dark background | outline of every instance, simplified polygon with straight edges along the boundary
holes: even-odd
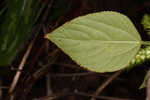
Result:
[[[91,100],[91,96],[96,92],[97,88],[101,86],[106,80],[115,73],[103,73],[105,74],[91,72],[78,66],[65,54],[54,44],[47,40],[43,38],[45,34],[50,32],[60,26],[64,23],[78,16],[84,15],[90,13],[104,11],[117,11],[122,13],[128,16],[132,20],[139,32],[143,40],[149,40],[149,37],[144,30],[143,26],[141,25],[141,21],[144,14],[150,14],[150,0],[54,0],[51,2],[53,0],[45,0],[42,2],[47,2],[46,6],[51,5],[50,10],[46,8],[42,13],[40,17],[42,19],[45,12],[47,11],[48,15],[46,19],[42,25],[42,29],[38,30],[39,33],[34,44],[31,52],[26,63],[19,81],[16,88],[14,92],[16,100],[77,100]],[[149,62],[139,65],[128,71],[123,72],[111,82],[109,84],[98,96],[100,97],[95,100],[144,100],[146,97],[146,89],[139,89],[140,86],[149,67]],[[1,77],[4,86],[10,86],[13,78],[16,72],[18,66],[28,46],[35,37],[31,35],[31,36],[22,47],[15,58],[12,64],[16,69],[16,70],[11,70],[10,67],[4,68],[1,69]],[[2,90],[3,94],[3,98],[8,99],[9,95],[7,89]],[[48,65],[49,63],[49,67],[45,67],[44,65]]]

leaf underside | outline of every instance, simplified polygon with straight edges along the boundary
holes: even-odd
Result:
[[[94,13],[79,17],[69,22],[68,22],[55,30],[50,34],[48,34],[48,39],[49,39],[53,42],[67,54],[79,65],[92,71],[99,72],[111,72],[119,70],[127,66],[134,56],[135,56],[139,49],[141,45],[141,39],[136,29],[130,20],[125,16],[117,12],[107,11],[103,11],[105,12]]]

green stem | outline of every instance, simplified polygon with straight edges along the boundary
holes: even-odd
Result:
[[[150,47],[150,41],[142,41],[141,44],[144,45],[149,45]]]

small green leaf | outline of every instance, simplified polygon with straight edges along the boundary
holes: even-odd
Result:
[[[119,70],[125,68],[134,57],[138,51],[141,45],[141,39],[136,29],[130,20],[125,16],[119,13],[110,11],[106,11],[102,12],[96,13],[86,15],[81,17],[79,17],[63,25],[48,35],[48,39],[49,39],[53,42],[67,54],[78,64],[92,71],[99,72],[110,72]]]
[[[145,76],[143,82],[139,88],[139,89],[146,88],[147,84],[148,79],[149,80],[150,75],[150,71],[149,69]]]
[[[145,14],[142,19],[142,22],[141,22],[143,25],[145,30],[147,31],[148,35],[150,35],[150,16],[147,14]]]
[[[146,88],[147,81],[148,77],[148,72],[145,76],[143,81],[140,87],[138,88],[141,89]]]

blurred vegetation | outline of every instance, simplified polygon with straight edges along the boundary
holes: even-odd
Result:
[[[23,43],[28,39],[31,34],[31,31],[33,26],[38,19],[42,14],[43,9],[47,6],[46,3],[40,1],[34,0],[9,0],[5,1],[6,5],[0,10],[0,18],[1,16],[0,23],[0,64],[1,66],[8,65],[12,62],[13,59],[16,55],[18,50]],[[55,0],[53,4],[54,5],[52,9],[51,10],[51,14],[49,18],[49,21],[55,20],[60,16],[64,15],[69,9],[69,6],[66,1],[62,0]],[[40,7],[40,8],[37,7],[41,6]],[[41,5],[42,3],[42,7]]]
[[[5,4],[4,8],[1,9],[0,18],[1,16],[0,23],[0,65],[6,65],[10,64],[17,52],[20,47],[24,42],[26,40],[27,40],[30,35],[30,32],[34,23],[35,23],[38,16],[37,7],[38,6],[40,2],[36,0],[8,0],[3,2],[5,2]]]

